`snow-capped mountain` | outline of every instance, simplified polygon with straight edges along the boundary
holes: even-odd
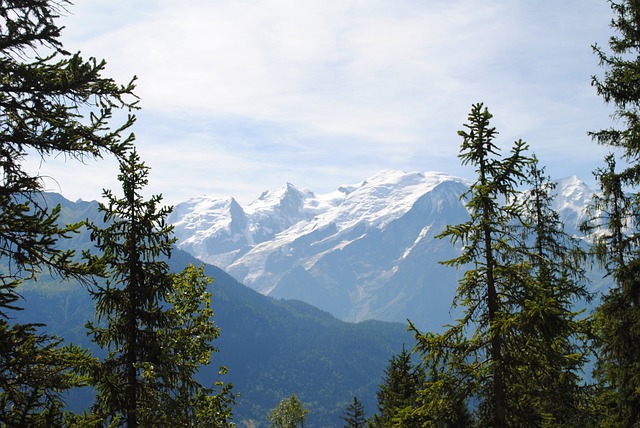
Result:
[[[250,287],[270,296],[303,300],[346,320],[357,321],[370,318],[405,322],[408,318],[421,328],[438,329],[447,321],[459,273],[438,263],[456,256],[456,250],[449,241],[434,239],[447,225],[465,222],[469,215],[459,197],[469,188],[464,180],[446,174],[430,172],[406,172],[386,170],[357,185],[342,186],[332,193],[320,195],[287,184],[276,191],[266,192],[246,207],[242,207],[232,198],[197,197],[177,205],[169,220],[174,225],[179,247],[205,262],[217,265]],[[586,207],[594,192],[575,177],[558,181],[556,208],[572,233],[584,219]]]

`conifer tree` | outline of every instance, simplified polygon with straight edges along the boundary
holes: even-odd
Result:
[[[588,419],[585,404],[588,398],[582,379],[582,372],[588,353],[590,320],[583,315],[583,310],[575,311],[576,304],[582,307],[591,297],[584,267],[586,255],[578,239],[567,234],[557,212],[552,209],[555,185],[538,165],[538,160],[534,157],[528,169],[526,183],[528,187],[521,212],[521,243],[517,252],[511,255],[516,261],[521,258],[521,263],[528,271],[520,289],[515,288],[510,292],[517,297],[519,307],[514,317],[515,328],[505,348],[506,360],[510,366],[523,369],[508,371],[508,393],[514,401],[514,407],[518,409],[511,423],[518,426],[530,424],[537,426],[574,426],[579,421]]]
[[[49,157],[58,156],[80,160],[122,153],[130,144],[130,139],[121,137],[134,120],[131,115],[123,125],[110,130],[113,110],[135,108],[134,82],[122,86],[103,76],[105,61],[85,60],[78,54],[69,54],[60,43],[61,28],[55,23],[59,15],[69,3],[65,0],[1,0],[0,7],[0,152],[0,305],[0,423],[12,426],[54,426],[63,424],[61,413],[64,406],[60,393],[85,381],[75,374],[78,364],[88,363],[86,352],[71,347],[59,348],[60,340],[38,332],[36,325],[19,325],[8,322],[8,311],[21,309],[16,288],[21,282],[51,273],[60,277],[87,281],[96,270],[80,261],[74,251],[61,251],[56,244],[79,230],[80,225],[60,225],[60,207],[48,207],[39,195],[43,188],[42,178],[25,167],[26,158],[35,156],[44,161]]]
[[[366,426],[366,422],[364,406],[358,398],[354,396],[352,402],[348,406],[343,416],[340,418],[345,421],[344,428],[363,428]]]
[[[443,403],[435,410],[449,411],[459,405],[461,396],[474,396],[478,401],[477,413],[479,425],[505,427],[509,425],[511,416],[515,411],[508,397],[508,379],[505,346],[513,327],[512,316],[518,304],[510,292],[523,281],[524,270],[520,263],[514,262],[510,254],[516,252],[517,241],[514,237],[513,222],[518,220],[517,187],[524,177],[524,169],[530,160],[523,155],[528,146],[520,140],[516,141],[509,157],[501,157],[500,150],[494,141],[497,131],[490,125],[491,113],[481,104],[474,104],[469,115],[469,122],[459,134],[463,139],[460,156],[463,165],[470,164],[476,168],[477,179],[463,197],[471,217],[468,222],[457,225],[449,225],[439,237],[451,239],[452,243],[461,243],[462,249],[460,256],[443,263],[449,266],[468,268],[459,284],[454,304],[465,306],[464,317],[441,335],[431,334],[423,335],[417,334],[417,349],[424,357],[426,370],[438,371],[444,368],[445,381],[454,382],[451,394],[447,393],[444,397],[433,386],[442,379],[431,377],[424,391],[435,395],[423,398],[427,402]],[[435,421],[445,423],[450,415],[441,413],[425,415]]]
[[[469,400],[475,396],[478,388],[475,370],[475,366],[468,364],[467,356],[472,354],[474,343],[462,334],[462,326],[458,324],[451,326],[442,334],[428,332],[420,334],[415,326],[410,323],[410,327],[415,333],[418,340],[416,347],[417,351],[422,355],[425,374],[425,381],[418,390],[414,409],[406,409],[401,416],[401,420],[416,420],[421,422],[420,426],[455,428],[462,428],[475,426],[475,419],[469,410]]]
[[[420,367],[413,364],[411,360],[411,354],[403,347],[402,351],[398,354],[392,356],[384,372],[383,381],[376,394],[378,405],[378,413],[372,417],[371,425],[375,427],[381,427],[392,426],[394,419],[399,419],[403,418],[406,426],[415,426],[409,425],[412,417],[410,411],[415,405],[419,389],[422,387],[424,380],[424,374]],[[414,425],[418,427],[417,421]]]
[[[601,194],[595,196],[591,210],[592,219],[584,225],[584,230],[594,237],[592,252],[608,277],[612,278],[613,286],[604,294],[595,314],[596,340],[598,359],[594,375],[600,384],[596,410],[602,417],[599,425],[632,427],[640,421],[640,362],[637,357],[640,352],[640,283],[638,279],[638,265],[640,258],[637,229],[637,194],[634,198],[623,191],[623,176],[616,171],[616,162],[613,154],[606,157],[607,167],[599,169],[594,173],[600,184]]]
[[[593,84],[604,101],[615,108],[614,116],[620,126],[589,133],[596,142],[616,149],[616,154],[622,157],[625,167],[620,173],[615,171],[616,157],[612,154],[606,158],[607,168],[595,172],[602,191],[602,199],[596,200],[594,207],[594,216],[601,217],[600,223],[603,231],[596,233],[595,255],[614,283],[606,295],[596,313],[599,329],[600,346],[598,354],[600,358],[597,375],[606,393],[607,418],[603,423],[612,426],[633,426],[640,423],[640,367],[638,360],[640,337],[640,251],[640,236],[638,232],[640,213],[640,161],[640,3],[634,0],[609,1],[614,14],[611,25],[615,32],[609,41],[609,52],[595,44],[594,49],[605,72],[603,77],[593,77]],[[600,216],[596,211],[601,207],[605,212]],[[623,194],[624,189],[633,194],[629,197]],[[590,226],[597,227],[599,222],[593,221]]]
[[[214,388],[205,388],[192,378],[200,366],[207,364],[214,349],[210,342],[218,336],[218,330],[209,323],[212,315],[203,271],[190,267],[179,275],[169,274],[167,262],[175,239],[171,235],[172,227],[164,222],[171,208],[160,206],[162,196],[153,196],[146,201],[140,192],[148,182],[148,170],[134,149],[125,160],[121,161],[119,178],[125,195],[119,199],[110,191],[103,192],[108,204],[99,204],[107,227],[101,228],[91,224],[92,238],[102,252],[110,277],[104,286],[97,285],[90,291],[96,303],[96,313],[101,324],[87,323],[94,342],[110,352],[94,373],[97,390],[96,413],[108,423],[131,428],[139,426],[148,427],[169,424],[180,426],[228,426],[232,399],[228,388],[218,384],[220,394],[212,395]]]

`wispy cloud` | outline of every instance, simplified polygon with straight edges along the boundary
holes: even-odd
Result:
[[[457,134],[473,102],[484,101],[493,113],[505,145],[517,138],[528,140],[552,174],[588,176],[601,157],[601,150],[589,142],[586,131],[608,124],[607,112],[589,84],[591,75],[599,71],[590,47],[594,41],[606,45],[610,12],[604,0],[582,0],[526,2],[475,1],[353,0],[329,1],[250,0],[222,1],[186,0],[182,2],[120,0],[108,2],[78,2],[70,10],[65,37],[68,48],[107,59],[110,73],[124,81],[136,73],[143,108],[136,129],[142,154],[152,168],[152,189],[163,192],[172,203],[200,193],[234,195],[245,202],[285,181],[325,192],[342,183],[359,181],[385,167],[412,170],[441,170],[462,175],[470,174],[457,166],[458,139]],[[80,192],[78,183],[66,184],[62,192]]]

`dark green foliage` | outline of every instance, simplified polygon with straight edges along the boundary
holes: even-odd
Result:
[[[595,232],[592,252],[599,263],[614,282],[614,286],[602,297],[602,301],[595,313],[595,324],[597,335],[598,360],[595,375],[600,387],[596,411],[604,415],[601,422],[603,426],[631,426],[640,420],[640,362],[637,357],[640,352],[640,285],[638,271],[640,257],[637,228],[635,217],[639,211],[636,205],[637,196],[626,195],[622,187],[623,178],[615,171],[616,162],[611,154],[606,158],[607,168],[598,169],[595,174],[600,184],[601,194],[595,198],[591,208],[592,220],[583,226],[586,232]]]
[[[130,145],[130,137],[122,140],[121,136],[134,122],[133,116],[114,131],[109,130],[109,123],[114,109],[134,109],[133,83],[123,86],[101,76],[106,64],[92,59],[84,61],[79,54],[71,55],[63,49],[59,40],[61,29],[54,22],[68,1],[23,0],[0,2],[0,121],[0,185],[0,255],[8,266],[1,274],[0,314],[18,298],[13,288],[25,277],[32,278],[43,270],[49,270],[64,277],[71,276],[82,278],[89,272],[88,267],[74,260],[74,251],[61,251],[55,244],[77,231],[81,225],[62,226],[59,222],[59,207],[46,206],[38,195],[43,185],[41,178],[26,171],[23,164],[27,156],[62,156],[82,160],[88,157],[100,158],[106,153],[119,154]]]
[[[344,414],[341,418],[345,423],[344,428],[364,428],[366,425],[365,411],[364,406],[358,398],[354,396],[352,401],[347,407]]]
[[[130,145],[130,139],[120,137],[134,121],[132,116],[114,131],[109,130],[113,110],[134,108],[133,83],[123,86],[101,76],[106,64],[92,59],[86,61],[78,54],[72,55],[64,50],[59,39],[61,30],[55,20],[69,2],[38,0],[8,0],[0,2],[0,255],[2,263],[0,278],[0,332],[2,338],[0,361],[0,421],[9,425],[38,426],[57,426],[70,423],[63,414],[62,392],[84,383],[85,379],[73,373],[81,368],[73,366],[90,362],[85,352],[73,347],[60,348],[58,339],[39,333],[34,324],[12,325],[5,320],[9,310],[17,309],[19,297],[16,288],[24,280],[36,279],[44,273],[84,281],[97,270],[92,265],[81,263],[73,250],[62,250],[58,243],[79,231],[80,224],[62,225],[60,207],[46,205],[38,193],[44,188],[42,178],[29,172],[24,167],[26,157],[62,156],[73,159],[99,158],[106,154],[119,154]]]
[[[104,215],[104,222],[109,225],[103,229],[91,225],[93,238],[97,247],[103,254],[109,277],[105,286],[96,285],[91,292],[96,302],[97,317],[106,321],[106,326],[87,324],[93,339],[102,348],[109,349],[109,355],[97,373],[98,399],[95,410],[109,420],[114,420],[119,416],[130,427],[145,426],[141,415],[147,409],[156,407],[153,399],[145,401],[155,395],[154,379],[143,376],[147,364],[153,367],[162,363],[162,345],[157,332],[169,324],[168,316],[159,306],[171,289],[171,278],[168,274],[168,264],[160,257],[169,257],[173,239],[169,237],[171,229],[163,223],[169,209],[157,207],[161,198],[156,196],[145,202],[139,191],[147,184],[148,170],[140,161],[134,150],[126,161],[121,162],[119,179],[122,183],[124,198],[118,199],[109,191],[103,192],[108,204],[99,206]]]
[[[146,375],[157,383],[158,398],[157,402],[158,408],[151,411],[149,417],[156,425],[163,421],[182,427],[227,427],[232,417],[231,407],[235,402],[231,390],[232,385],[219,380],[212,383],[212,387],[205,387],[194,378],[201,368],[209,364],[212,353],[219,351],[211,343],[220,336],[220,329],[213,324],[213,312],[211,308],[211,295],[206,289],[211,280],[205,276],[203,267],[199,268],[189,265],[181,273],[172,275],[173,287],[166,299],[169,322],[167,326],[158,332],[160,342],[164,344],[161,364],[151,367],[145,367]],[[225,367],[220,367],[218,374],[224,376],[227,372]]]
[[[130,137],[122,140],[121,136],[134,122],[133,116],[114,131],[109,130],[109,123],[114,109],[131,109],[135,107],[133,82],[124,86],[117,85],[112,79],[101,77],[106,63],[94,60],[84,61],[79,54],[71,55],[63,49],[59,40],[61,28],[56,25],[55,20],[68,2],[64,1],[24,0],[0,2],[0,121],[0,164],[1,172],[0,205],[0,256],[8,259],[9,269],[2,274],[3,296],[1,303],[16,301],[11,291],[15,280],[38,274],[44,268],[63,276],[87,274],[87,267],[73,260],[73,251],[62,251],[56,248],[56,242],[79,230],[79,225],[63,226],[59,224],[59,208],[46,206],[38,195],[43,185],[41,178],[24,170],[23,162],[27,156],[62,156],[82,160],[89,157],[98,158],[107,153],[120,154],[132,143]]]
[[[463,249],[459,257],[445,262],[448,266],[468,268],[459,284],[454,304],[466,307],[464,317],[442,335],[417,335],[418,342],[417,349],[423,354],[427,371],[445,369],[446,380],[455,380],[461,384],[454,389],[455,396],[475,396],[479,401],[477,411],[480,423],[499,427],[507,426],[509,410],[506,381],[507,375],[504,351],[505,341],[512,327],[509,317],[517,303],[510,291],[522,281],[522,267],[509,256],[516,251],[512,225],[518,214],[516,185],[522,181],[525,167],[529,161],[523,154],[527,147],[521,140],[516,142],[509,157],[502,158],[494,141],[497,131],[490,124],[491,115],[481,103],[472,106],[466,130],[458,131],[463,138],[460,156],[463,165],[470,164],[476,168],[477,180],[464,197],[472,219],[460,225],[449,225],[439,238],[449,237],[453,243],[460,243]],[[437,421],[447,421],[448,411],[457,405],[459,399],[449,402],[450,397],[445,397],[447,402],[439,406],[446,413],[425,415]],[[437,394],[425,401],[441,402],[444,398],[428,384],[427,390]],[[464,333],[471,330],[469,339]]]
[[[32,324],[17,324],[11,325],[0,319],[0,382],[2,386],[0,397],[0,426],[35,427],[69,426],[73,423],[83,422],[86,426],[92,426],[95,418],[72,415],[65,406],[62,394],[71,389],[88,384],[88,378],[77,371],[94,363],[88,352],[74,346],[60,346],[61,341],[38,333]]]
[[[475,419],[469,410],[470,402],[474,397],[478,388],[475,370],[478,364],[467,364],[468,355],[474,355],[474,343],[462,336],[460,326],[452,326],[442,334],[426,333],[420,335],[412,324],[411,328],[416,334],[418,339],[417,350],[423,356],[426,380],[418,392],[415,409],[411,412],[405,412],[404,418],[409,417],[413,420],[417,419],[422,422],[422,426],[447,427],[468,427],[475,426]]]
[[[640,194],[637,190],[640,182],[640,3],[635,0],[623,0],[618,2],[610,1],[614,16],[610,24],[616,33],[609,40],[609,53],[596,44],[594,49],[605,72],[603,77],[593,77],[593,84],[604,101],[615,108],[614,115],[620,126],[590,133],[594,140],[601,144],[613,147],[624,161],[624,170],[616,172],[616,155],[612,154],[605,159],[608,166],[595,172],[603,195],[595,200],[592,212],[594,219],[585,229],[592,231],[596,228],[601,228],[594,236],[594,256],[614,281],[614,285],[604,297],[596,312],[596,325],[598,329],[598,365],[596,375],[601,387],[599,411],[603,413],[602,425],[630,427],[640,424],[640,321],[640,295],[639,264],[640,254],[638,226],[640,215]],[[626,195],[624,189],[634,193]]]
[[[611,22],[611,27],[617,32],[609,40],[610,53],[606,52],[601,46],[594,44],[593,48],[600,61],[600,65],[606,70],[603,77],[593,76],[592,83],[599,94],[607,104],[612,104],[615,109],[615,116],[621,124],[621,128],[611,128],[589,133],[600,144],[621,149],[622,156],[629,163],[620,176],[624,183],[630,185],[636,185],[640,183],[640,164],[638,164],[638,150],[640,146],[640,93],[640,72],[638,68],[640,64],[640,46],[638,42],[640,38],[640,4],[635,0],[624,0],[617,2],[609,1],[615,15]]]
[[[538,167],[536,159],[523,156],[526,144],[516,141],[510,157],[502,158],[493,140],[497,131],[489,125],[490,113],[480,105],[473,105],[466,131],[460,131],[463,141],[460,158],[476,167],[478,178],[465,196],[471,217],[469,222],[448,227],[441,235],[463,245],[460,256],[444,264],[467,269],[459,284],[454,305],[465,306],[464,317],[441,334],[416,332],[418,352],[423,356],[427,379],[421,390],[415,414],[424,417],[428,426],[574,426],[588,420],[585,410],[587,398],[581,378],[583,365],[586,361],[590,322],[573,309],[580,300],[589,298],[584,268],[585,255],[578,240],[567,235],[557,213],[552,208],[554,186]],[[525,183],[532,188],[525,194],[519,192],[518,186]],[[475,416],[468,413],[469,400],[474,400]]]
[[[514,405],[518,410],[512,423],[519,425],[531,424],[537,426],[573,426],[588,419],[585,404],[588,399],[582,379],[582,370],[587,360],[591,321],[574,309],[578,303],[580,307],[592,297],[588,290],[584,266],[586,255],[578,240],[566,233],[557,213],[552,209],[554,185],[539,166],[535,156],[528,169],[527,178],[528,191],[524,198],[521,214],[521,245],[518,252],[511,256],[527,268],[527,277],[520,288],[515,287],[510,291],[517,296],[518,308],[513,318],[514,328],[506,347],[506,359],[508,364],[522,369],[509,371],[510,378],[507,382],[509,396],[514,397]]]
[[[167,261],[175,239],[171,237],[172,227],[164,222],[171,208],[159,206],[162,197],[154,196],[145,201],[140,192],[147,184],[148,168],[142,163],[135,150],[120,164],[120,179],[125,197],[117,198],[109,191],[104,192],[108,204],[99,205],[107,225],[104,229],[91,224],[92,237],[101,251],[109,276],[106,284],[93,286],[91,293],[95,301],[97,319],[107,321],[102,325],[88,323],[90,334],[99,346],[108,350],[109,354],[94,373],[97,392],[96,412],[108,422],[129,427],[174,424],[180,426],[228,426],[230,397],[229,388],[219,383],[220,393],[212,397],[213,388],[205,388],[192,378],[200,367],[207,364],[214,349],[212,342],[220,333],[209,321],[213,314],[209,305],[209,295],[206,291],[207,281],[203,271],[190,266],[181,274],[171,275]]]
[[[425,379],[424,373],[420,366],[415,365],[411,360],[411,354],[403,347],[402,351],[391,358],[387,367],[384,372],[383,381],[377,393],[378,413],[371,418],[371,426],[378,427],[389,427],[402,420],[402,426],[421,426],[420,419],[412,416],[412,411],[417,402],[418,392],[423,386]]]

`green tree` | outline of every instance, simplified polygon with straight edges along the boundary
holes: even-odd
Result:
[[[522,282],[523,270],[519,263],[514,263],[511,254],[516,252],[517,241],[514,237],[513,226],[519,215],[517,204],[518,196],[517,186],[524,177],[524,169],[530,160],[523,155],[527,147],[521,140],[516,141],[509,157],[502,158],[494,141],[497,131],[490,125],[491,113],[481,104],[474,104],[469,117],[469,122],[459,134],[463,139],[460,156],[463,165],[470,164],[476,168],[477,179],[463,197],[471,217],[468,222],[457,225],[449,225],[439,237],[451,239],[452,243],[462,244],[461,255],[443,263],[449,266],[467,268],[459,284],[454,304],[465,306],[464,316],[442,335],[416,335],[418,341],[417,348],[424,357],[427,370],[438,370],[445,366],[446,381],[456,381],[455,397],[463,390],[467,396],[475,396],[478,401],[477,414],[481,425],[507,427],[511,413],[515,411],[510,405],[506,386],[508,365],[505,359],[505,341],[512,331],[511,317],[517,304],[510,292]],[[443,398],[433,387],[434,383],[428,383],[425,392],[436,393],[434,397],[426,397],[426,401],[442,402]],[[428,415],[436,421],[447,421],[448,414]],[[442,404],[439,408],[445,410],[455,408],[455,401]],[[430,382],[441,382],[440,377]]]
[[[589,233],[597,231],[593,236],[594,240],[592,252],[607,276],[611,277],[614,284],[602,297],[601,303],[595,311],[595,323],[597,335],[596,344],[598,359],[594,374],[599,383],[599,391],[596,410],[602,417],[600,422],[601,426],[617,426],[632,427],[640,421],[640,381],[638,377],[640,366],[637,356],[640,351],[640,315],[638,294],[640,289],[638,280],[639,260],[638,233],[634,232],[637,209],[637,195],[632,196],[625,193],[623,189],[623,178],[616,170],[616,162],[613,154],[606,157],[607,167],[599,169],[594,173],[600,184],[601,194],[595,196],[590,212],[592,217],[584,226],[584,230]]]
[[[393,355],[384,371],[383,381],[376,395],[378,403],[378,414],[374,415],[371,420],[371,425],[378,427],[388,427],[393,425],[394,420],[402,416],[405,422],[404,426],[415,426],[409,425],[410,412],[415,406],[418,393],[424,382],[424,373],[419,365],[414,365],[411,359],[411,354],[403,347],[402,351],[398,354]],[[416,426],[420,426],[416,422]]]
[[[417,396],[414,408],[406,407],[400,415],[400,419],[420,422],[417,426],[460,428],[474,426],[475,420],[469,410],[468,400],[474,396],[477,388],[474,369],[474,365],[467,364],[467,355],[472,354],[474,343],[463,336],[460,325],[451,326],[442,334],[428,333],[420,334],[414,325],[410,323],[410,328],[415,332],[418,339],[417,350],[422,355],[426,379],[424,383],[417,392]]]
[[[89,363],[85,352],[73,347],[59,348],[60,340],[38,332],[37,325],[15,325],[8,322],[8,311],[20,309],[17,287],[25,280],[37,279],[42,273],[88,281],[95,270],[88,264],[82,263],[73,251],[61,251],[57,244],[80,229],[80,225],[60,226],[60,207],[47,207],[39,196],[43,188],[42,178],[26,169],[25,164],[29,156],[44,159],[58,155],[72,159],[99,158],[107,154],[119,154],[130,145],[130,139],[121,136],[134,121],[132,116],[114,130],[110,130],[113,110],[135,108],[134,84],[118,85],[111,79],[103,77],[105,61],[85,60],[78,54],[71,54],[64,50],[60,41],[61,29],[55,21],[69,2],[38,0],[2,0],[0,4],[0,180],[0,334],[0,424],[29,426],[56,425],[62,423],[51,415],[65,407],[60,394],[65,390],[84,383],[84,378],[74,375],[78,368],[70,364]]]
[[[614,117],[619,126],[589,133],[597,143],[616,149],[617,156],[609,155],[606,160],[608,166],[596,172],[602,192],[602,199],[595,201],[594,215],[601,218],[600,224],[592,222],[591,226],[601,226],[602,230],[595,234],[594,254],[614,282],[596,313],[600,341],[598,350],[599,362],[596,374],[604,391],[607,415],[602,423],[611,426],[633,426],[640,422],[640,364],[637,357],[640,351],[640,318],[639,243],[640,193],[637,189],[640,184],[640,84],[640,3],[634,0],[624,0],[617,2],[609,1],[614,14],[611,25],[615,32],[609,41],[609,52],[594,44],[594,49],[605,71],[602,77],[593,76],[593,84],[604,101],[615,108]],[[625,168],[619,172],[614,171],[618,155],[624,162]],[[623,188],[633,194],[629,197],[623,194]],[[605,211],[602,215],[596,213],[599,207]]]
[[[344,428],[364,428],[366,425],[365,411],[364,406],[358,398],[354,396],[352,401],[347,407],[343,416],[340,418],[345,421]]]
[[[173,243],[172,228],[165,221],[171,207],[159,207],[162,198],[155,195],[146,201],[140,192],[148,182],[148,169],[140,160],[135,149],[121,162],[119,179],[122,184],[124,198],[118,198],[109,191],[103,192],[108,204],[100,204],[106,226],[102,228],[91,224],[92,236],[101,252],[111,277],[104,286],[97,285],[90,291],[96,303],[96,314],[105,324],[87,323],[90,333],[97,344],[110,352],[95,373],[97,391],[96,412],[108,422],[131,427],[170,424],[181,426],[199,426],[205,422],[210,426],[229,426],[231,398],[228,387],[218,384],[219,394],[212,395],[213,389],[205,388],[192,378],[199,367],[208,363],[214,348],[210,342],[220,334],[210,321],[212,314],[203,271],[190,267],[178,275],[170,275],[166,260],[170,257]]]
[[[160,423],[164,417],[167,422],[182,427],[231,427],[232,406],[235,402],[231,391],[232,385],[219,380],[215,381],[212,387],[205,387],[193,378],[200,368],[209,364],[212,354],[219,350],[211,344],[220,335],[220,329],[212,323],[211,295],[207,290],[207,285],[211,283],[211,279],[205,276],[203,267],[197,268],[190,264],[183,272],[172,275],[173,287],[165,300],[169,306],[168,312],[169,324],[159,332],[163,352],[162,365],[146,368],[145,376],[158,382],[158,407],[150,412],[148,419]],[[220,367],[219,376],[228,373],[225,367]]]
[[[526,182],[529,188],[525,195],[521,212],[521,241],[519,252],[511,255],[528,270],[522,287],[511,290],[519,303],[513,321],[515,327],[505,347],[505,359],[511,367],[518,367],[523,369],[507,371],[510,378],[506,381],[508,393],[518,411],[510,423],[519,426],[530,424],[537,426],[573,426],[586,417],[585,403],[588,398],[582,376],[584,366],[587,360],[591,321],[583,315],[584,310],[575,311],[576,303],[591,300],[585,270],[586,255],[578,239],[567,234],[557,212],[552,209],[555,185],[538,165],[538,160],[534,157],[528,169]]]
[[[304,407],[295,394],[293,394],[288,398],[284,399],[272,410],[268,416],[268,419],[272,428],[291,428],[304,427],[305,425],[306,416],[310,411]]]

